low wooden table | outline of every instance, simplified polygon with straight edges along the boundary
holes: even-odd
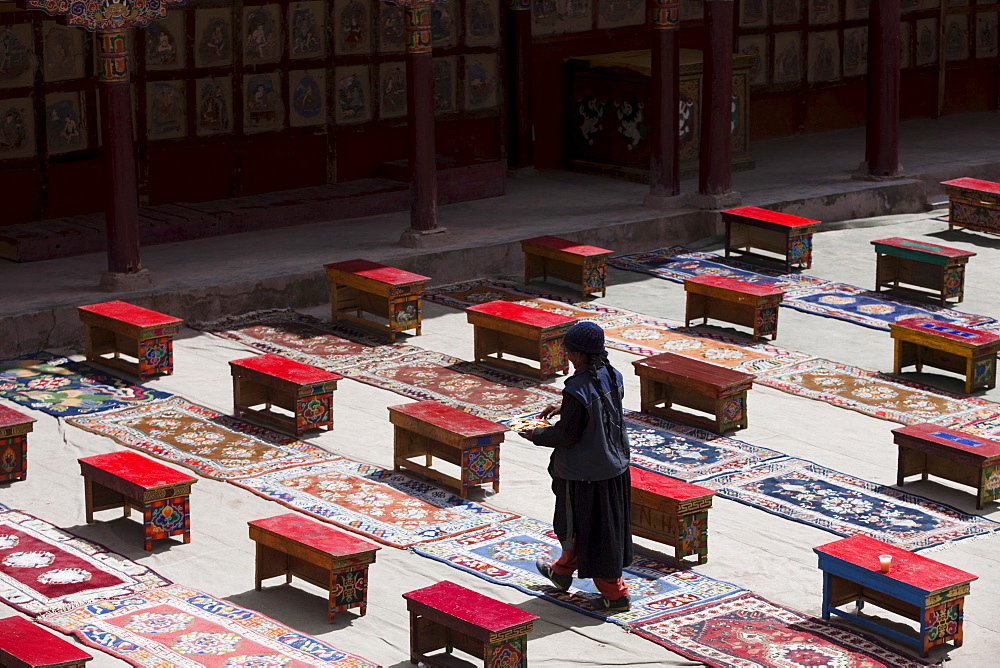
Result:
[[[35,419],[0,404],[0,482],[25,480],[27,471],[27,434],[32,431]]]
[[[183,320],[121,301],[110,301],[102,303],[78,307],[79,316],[84,326],[84,335],[86,360],[99,362],[136,375],[142,380],[155,375],[170,375],[173,371],[172,339],[177,333]],[[122,354],[135,357],[135,362],[121,358]]]
[[[554,236],[541,236],[520,241],[524,255],[524,283],[528,284],[532,278],[541,276],[544,280],[550,276],[580,285],[582,297],[600,292],[602,297],[606,296],[607,259],[613,251],[608,249],[581,244]]]
[[[94,657],[77,646],[39,625],[18,615],[0,619],[0,666],[7,668],[41,668],[46,667],[81,668]]]
[[[659,415],[713,431],[720,434],[747,426],[746,394],[752,386],[753,375],[733,370],[672,353],[667,352],[632,362],[636,373],[640,377],[641,411]],[[712,420],[670,408],[674,403],[713,415]]]
[[[863,627],[883,634],[897,641],[917,648],[925,658],[931,647],[953,640],[956,648],[963,644],[964,597],[970,592],[970,584],[977,576],[861,534],[812,548],[818,557],[824,580],[822,614],[823,620],[829,620],[831,614],[846,618]],[[856,601],[859,613],[866,602],[920,623],[918,638],[880,624],[873,619],[837,609],[841,605]],[[888,573],[881,573],[879,555],[892,555],[891,567]]]
[[[710,318],[753,328],[753,338],[761,338],[768,335],[774,340],[777,332],[779,306],[783,296],[783,290],[719,276],[699,276],[683,280],[687,296],[685,320],[685,326],[689,326],[692,320],[702,318],[702,325]]]
[[[923,480],[927,480],[929,474],[958,483],[975,487],[977,491],[977,509],[982,509],[985,503],[1000,498],[1000,442],[930,423],[919,423],[892,430],[898,450],[897,485],[902,486],[905,477],[920,474]]]
[[[903,238],[894,237],[871,241],[877,254],[875,290],[880,292],[884,286],[899,291],[937,297],[942,305],[953,298],[960,303],[964,297],[965,264],[976,253]],[[926,287],[929,291],[916,289]]]
[[[418,336],[421,332],[421,296],[429,277],[361,259],[325,264],[331,295],[331,315],[333,321],[344,319],[361,324],[375,327],[389,334],[393,342],[399,332],[415,329]],[[366,312],[387,320],[387,325],[381,325],[363,317]]]
[[[919,373],[924,365],[961,374],[965,377],[965,394],[981,387],[988,389],[996,386],[996,363],[997,353],[1000,348],[1000,336],[986,331],[938,321],[928,318],[912,318],[890,324],[890,333],[894,342],[894,373],[898,375],[903,367],[914,365]]]
[[[631,467],[631,530],[634,535],[663,543],[674,548],[674,561],[679,565],[684,564],[684,558],[691,555],[695,556],[697,565],[708,561],[708,514],[715,492],[707,488],[677,480],[647,470]]]
[[[1000,233],[1000,183],[971,178],[961,178],[942,182],[949,198],[949,230],[956,226],[991,233]]]
[[[435,401],[423,401],[388,407],[391,422],[394,426],[394,470],[408,469],[434,480],[458,488],[462,498],[467,498],[469,486],[492,483],[494,492],[499,492],[500,476],[500,449],[507,427]],[[460,467],[460,479],[431,468],[435,456]],[[417,456],[425,456],[424,465],[409,460]]]
[[[568,371],[568,362],[561,345],[564,334],[578,319],[510,302],[497,300],[466,308],[468,322],[474,326],[474,337],[475,361],[490,363],[534,376],[544,380],[558,373]],[[538,368],[518,361],[502,358],[505,353],[540,362]]]
[[[342,376],[271,354],[265,354],[229,362],[233,381],[235,412],[239,416],[248,415],[278,427],[289,430],[297,437],[310,429],[333,429],[333,394]],[[291,412],[291,417],[271,410],[272,404]],[[264,409],[252,408],[264,404]]]
[[[810,268],[812,257],[812,236],[820,224],[820,221],[782,213],[751,206],[745,206],[721,211],[721,216],[726,227],[725,256],[729,257],[733,251],[739,250],[745,255],[773,259],[750,251],[751,248],[768,251],[782,256],[786,271],[791,271],[795,264],[802,268]]]
[[[145,537],[144,550],[152,551],[152,541],[182,534],[184,544],[190,543],[190,492],[197,479],[130,451],[122,451],[78,459],[85,482],[86,523],[94,523],[93,512],[122,507],[127,518],[133,508],[142,512]]]
[[[255,590],[260,591],[262,580],[284,574],[286,583],[290,583],[293,575],[329,592],[328,621],[333,622],[337,611],[360,607],[360,616],[366,615],[368,587],[368,568],[375,560],[379,546],[296,513],[290,513],[249,522],[249,536],[256,544]]]
[[[531,631],[537,616],[448,581],[442,581],[430,586],[402,594],[407,601],[407,609],[410,614],[410,662],[438,665],[427,653],[444,648],[449,655],[455,647],[482,660],[485,667],[504,666],[527,666],[527,636]]]

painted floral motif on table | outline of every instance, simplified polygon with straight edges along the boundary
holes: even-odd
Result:
[[[289,72],[288,79],[290,107],[290,127],[301,127],[325,124],[327,119],[326,108],[326,71],[322,69]]]
[[[109,437],[125,445],[170,462],[181,464],[207,477],[222,480],[250,475],[324,459],[329,455],[320,448],[191,403],[181,397],[172,397],[149,405],[70,420],[74,425]]]
[[[138,593],[171,584],[167,580],[145,567],[99,545],[64,531],[42,520],[18,511],[0,507],[0,600],[32,616],[64,611],[88,601]]]
[[[74,635],[84,644],[101,650],[141,668],[153,668],[165,665],[228,668],[242,666],[297,668],[308,666],[331,666],[339,668],[375,668],[375,664],[279,623],[252,610],[232,605],[226,601],[180,585],[172,585],[138,595],[118,598],[81,606],[69,611],[47,617],[43,623],[61,632]]]
[[[244,130],[249,133],[277,130],[282,130],[284,123],[284,108],[281,97],[280,88],[280,76],[276,73],[244,75],[244,92],[245,96],[244,115]]]
[[[194,53],[196,66],[201,67],[230,65],[233,59],[233,35],[231,10],[220,8],[195,10],[195,33],[196,43]]]
[[[326,21],[325,4],[317,0],[311,0],[303,2],[291,2],[287,11],[288,30],[289,57],[293,59],[318,58],[323,57],[326,52]]]
[[[229,480],[235,484],[263,497],[383,543],[397,547],[405,547],[478,529],[519,516],[495,510],[437,487],[391,471],[331,455],[326,461],[298,466],[251,477]]]
[[[33,81],[35,65],[32,30],[30,22],[18,25],[0,26],[0,84],[0,88],[11,88],[31,85]]]
[[[281,58],[282,52],[282,36],[280,28],[280,16],[279,5],[274,4],[243,8],[244,39],[244,60],[247,64],[268,63],[278,62]]]
[[[232,97],[232,83],[229,77],[214,78],[196,79],[196,134],[201,137],[223,133],[232,132],[233,128]]]
[[[162,399],[172,395],[136,385],[98,370],[86,363],[77,362],[42,351],[0,361],[0,396],[25,406],[56,416],[69,416],[89,414]]]
[[[30,157],[35,156],[34,110],[31,98],[17,98],[0,101],[0,159],[9,159]]]
[[[186,61],[186,51],[184,45],[184,13],[179,11],[168,12],[165,19],[151,23],[145,29],[145,60],[146,68],[150,70],[174,70],[184,68]]]
[[[511,586],[529,595],[538,596],[585,614],[628,626],[659,616],[670,610],[681,610],[700,602],[719,600],[744,590],[732,584],[712,579],[689,570],[678,569],[670,563],[642,555],[636,555],[631,565],[624,570],[623,577],[630,589],[631,609],[627,612],[609,615],[595,611],[593,605],[600,596],[590,579],[575,580],[570,590],[565,592],[554,588],[549,580],[539,574],[535,567],[536,558],[550,560],[559,556],[561,549],[558,539],[549,524],[532,519],[522,518],[475,532],[413,547],[416,553],[443,562],[494,583]]]
[[[149,139],[165,139],[185,137],[187,133],[186,112],[186,90],[184,81],[172,81],[168,82],[151,82],[146,84],[147,108],[147,135]]]

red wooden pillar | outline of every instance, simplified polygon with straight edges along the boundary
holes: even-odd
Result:
[[[679,25],[678,0],[650,0],[649,8],[652,26],[651,70],[652,84],[652,101],[650,112],[651,155],[650,162],[650,192],[644,203],[648,206],[655,206],[662,203],[664,198],[677,197],[680,192],[678,127],[679,123],[679,46],[677,40],[677,32]]]
[[[739,194],[732,192],[731,155],[732,55],[733,51],[734,0],[705,0],[705,35],[706,43],[703,76],[703,88],[701,110],[701,129],[699,167],[699,192],[704,204],[711,208],[739,203]]]
[[[898,152],[899,144],[900,48],[900,4],[898,0],[872,0],[869,11],[869,43],[866,142],[867,175],[874,178],[895,177],[901,174]]]
[[[149,273],[141,268],[138,220],[138,196],[134,147],[130,73],[128,63],[128,29],[98,31],[96,35],[104,162],[108,175],[107,207],[105,212],[108,250],[108,269],[101,279],[101,287],[112,291],[136,289],[150,284]]]
[[[532,51],[531,20],[531,0],[508,0],[508,36],[512,70],[514,74],[512,83],[514,87],[509,117],[512,121],[510,125],[512,138],[509,154],[509,166],[512,170],[533,168],[533,105],[531,92],[532,80],[531,55]]]

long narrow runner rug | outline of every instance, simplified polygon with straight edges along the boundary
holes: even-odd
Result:
[[[90,414],[130,405],[140,404],[171,396],[170,394],[135,385],[97,369],[88,364],[57,356],[44,350],[12,359],[0,361],[0,396],[27,407],[39,410],[54,416],[69,416]]]
[[[775,604],[751,592],[747,592],[718,601],[701,602],[682,610],[673,611],[635,626],[630,631],[685,657],[712,667],[727,668],[812,668],[818,666],[835,666],[839,668],[913,668],[930,664],[910,656],[875,639],[867,634],[821,620]]]
[[[171,584],[168,580],[142,565],[113,552],[102,546],[64,531],[47,522],[22,512],[0,507],[0,600],[31,616],[64,611],[88,602],[120,595],[136,594]]]
[[[985,538],[1000,532],[1000,523],[961,511],[951,506],[842,473],[806,460],[788,457],[764,462],[752,468],[701,480],[697,484],[716,490],[720,495],[783,517],[842,535],[864,534],[910,551],[944,546],[954,541],[969,538]]]
[[[230,668],[294,668],[300,666],[334,666],[340,668],[369,668],[377,665],[282,624],[257,612],[180,585],[173,585],[132,596],[115,598],[81,606],[66,612],[47,616],[39,621],[61,632],[74,635],[86,645],[103,651],[134,666],[145,668],[193,667]]]
[[[374,540],[400,548],[476,530],[520,516],[493,509],[434,486],[388,470],[329,454],[328,460],[229,481],[264,498],[276,501],[290,508],[356,532]]]
[[[206,477],[223,480],[234,477],[243,477],[281,468],[322,460],[330,456],[323,449],[264,428],[222,414],[190,402],[182,397],[175,396],[164,400],[140,406],[70,419],[70,423],[82,428],[111,438],[127,446],[162,459],[185,466]]]

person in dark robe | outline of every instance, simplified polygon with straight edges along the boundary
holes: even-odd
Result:
[[[566,380],[561,404],[551,404],[541,413],[544,418],[559,415],[559,421],[552,426],[536,428],[521,434],[535,444],[553,448],[548,469],[552,479],[552,488],[556,498],[553,525],[562,547],[561,557],[554,562],[538,559],[535,567],[558,588],[565,591],[572,585],[574,571],[580,579],[591,578],[602,597],[593,604],[597,610],[613,613],[627,611],[630,605],[628,588],[622,577],[622,570],[632,562],[630,503],[629,444],[623,418],[623,383],[621,374],[610,365],[604,346],[604,332],[597,324],[585,321],[576,324],[567,331],[562,344],[576,372]]]

